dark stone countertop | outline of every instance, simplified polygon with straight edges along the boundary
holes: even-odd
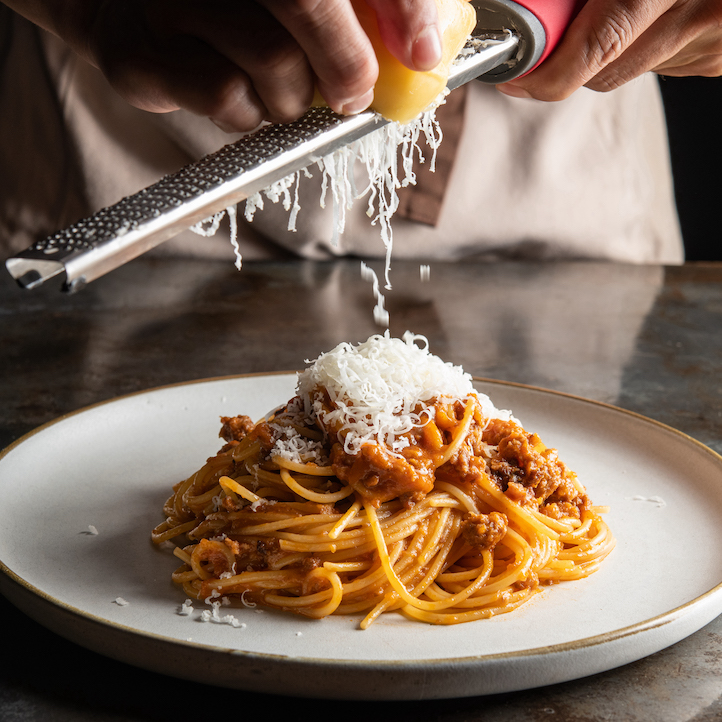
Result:
[[[144,258],[128,264],[70,297],[48,287],[29,292],[18,289],[7,275],[0,277],[0,449],[46,421],[96,402],[166,384],[225,375],[295,369],[341,341],[359,341],[380,330],[373,322],[371,285],[361,279],[358,261],[248,263],[240,273],[225,263]],[[433,263],[429,281],[421,282],[418,263],[396,261],[392,268],[393,290],[386,295],[393,336],[408,329],[428,337],[433,352],[475,375],[548,388],[617,405],[670,425],[722,454],[722,264],[691,264],[671,268],[584,263],[532,264]],[[641,661],[586,679],[524,692],[458,700],[394,703],[323,702],[323,714],[354,720],[373,715],[400,720],[489,721],[722,720],[722,617],[684,640]],[[0,676],[0,718],[5,722],[45,720],[137,722],[235,713],[269,698],[185,682],[131,667],[91,652],[49,632],[1,598],[4,656]],[[272,709],[279,716],[318,713],[319,702],[275,697]]]

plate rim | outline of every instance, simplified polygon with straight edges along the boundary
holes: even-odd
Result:
[[[443,665],[470,665],[483,661],[493,662],[574,652],[616,642],[650,630],[663,628],[678,621],[693,607],[700,607],[722,592],[722,578],[717,584],[688,602],[637,623],[599,634],[570,641],[513,651],[455,657],[411,659],[385,659],[363,660],[281,654],[235,649],[181,639],[143,630],[102,617],[69,604],[36,587],[10,568],[0,558],[0,579],[6,578],[43,603],[88,622],[111,628],[115,631],[141,637],[150,641],[252,660],[262,660],[266,662],[296,663],[352,667],[368,670],[395,668],[409,669]],[[66,420],[98,408],[135,397],[175,388],[206,383],[298,374],[298,370],[282,370],[269,372],[252,372],[186,380],[130,392],[96,402],[65,413],[27,432],[0,451],[0,462],[15,449],[34,436]],[[722,465],[722,455],[688,434],[660,421],[610,403],[587,398],[576,394],[533,385],[472,375],[473,381],[494,386],[507,387],[564,398],[628,416],[640,422],[648,424],[690,443],[717,463]],[[5,596],[11,603],[16,604],[10,596]],[[0,581],[0,592],[6,586]],[[718,612],[707,620],[718,616]]]

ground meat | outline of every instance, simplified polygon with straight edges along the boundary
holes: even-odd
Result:
[[[224,540],[224,542],[231,550],[237,556],[241,554],[241,546],[239,542],[226,537]]]
[[[236,568],[239,572],[251,569],[258,571],[267,569],[279,552],[278,540],[274,539],[262,539],[237,541],[227,537],[225,540],[226,545],[230,547],[236,556]]]
[[[574,481],[575,477],[558,458],[556,450],[546,447],[537,435],[527,433],[517,424],[511,421],[493,420],[484,432],[484,442],[497,447],[496,452],[488,464],[489,473],[500,489],[516,500],[521,501],[519,486],[531,491],[536,500],[572,501],[579,495]]]
[[[228,442],[235,441],[240,441],[248,435],[253,429],[255,424],[249,416],[241,415],[233,417],[221,417],[222,426],[220,431],[219,436]]]
[[[194,559],[203,564],[210,574],[214,577],[218,577],[223,573],[231,571],[231,564],[229,564],[229,555],[226,554],[221,543],[206,539],[201,539],[198,546],[194,552]]]
[[[517,465],[503,459],[493,458],[489,462],[489,468],[492,475],[500,484],[502,489],[506,491],[509,486],[524,487],[524,480],[523,471]]]
[[[331,453],[331,461],[334,474],[341,480],[352,486],[366,501],[375,505],[401,496],[409,505],[422,498],[434,488],[434,469],[432,460],[424,454],[412,455],[407,458],[390,453],[385,447],[377,443],[370,443],[364,445],[357,454],[347,455],[340,444],[335,444]]]
[[[583,510],[587,508],[590,504],[588,497],[585,495],[578,495],[573,502],[564,501],[556,502],[549,502],[544,504],[540,507],[540,511],[547,516],[554,519],[566,519],[571,518],[580,519]]]
[[[514,481],[510,481],[504,493],[511,500],[521,505],[529,504],[534,501],[533,491],[524,487],[521,483]]]
[[[568,502],[546,503],[541,510],[546,516],[557,520],[571,517],[580,518],[579,509],[574,505]]]
[[[537,573],[532,572],[523,580],[518,581],[512,584],[512,589],[515,591],[520,591],[526,589],[536,589],[539,585],[539,579]]]
[[[305,557],[301,563],[301,568],[305,571],[309,572],[314,569],[319,567],[322,565],[322,561],[318,556],[312,555],[312,556]]]
[[[508,525],[507,517],[503,514],[498,512],[491,512],[487,514],[479,514],[467,513],[462,524],[461,531],[464,540],[471,546],[482,551],[493,549],[503,538],[506,534]]]
[[[259,441],[263,449],[268,453],[274,447],[276,440],[274,433],[269,424],[264,421],[260,421],[254,428],[250,436],[254,439]]]
[[[497,446],[503,438],[521,429],[520,426],[512,421],[505,421],[498,419],[490,419],[483,433],[483,441],[490,446]]]
[[[221,507],[225,510],[231,512],[239,511],[242,507],[242,504],[236,499],[230,496],[224,496],[221,502]]]

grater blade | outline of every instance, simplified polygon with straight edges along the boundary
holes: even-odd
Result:
[[[213,153],[146,188],[39,242],[5,261],[8,271],[22,288],[33,289],[56,277],[62,278],[62,290],[72,292],[167,240],[184,230],[270,186],[274,183],[390,122],[371,110],[352,116],[341,116],[326,108],[312,108],[298,120],[287,124],[269,125]],[[455,61],[447,86],[453,89],[516,58],[520,38],[507,30],[474,37]]]

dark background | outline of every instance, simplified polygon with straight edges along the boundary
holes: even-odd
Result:
[[[721,206],[722,174],[722,136],[719,127],[722,116],[722,78],[681,78],[661,77],[660,84],[665,104],[669,134],[677,204],[685,244],[687,260],[694,261],[722,260],[722,237],[718,215]]]

